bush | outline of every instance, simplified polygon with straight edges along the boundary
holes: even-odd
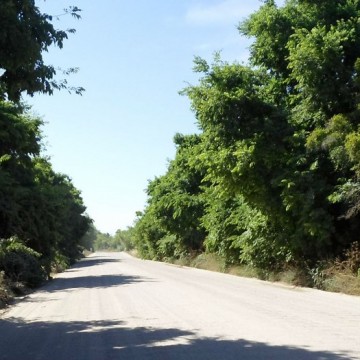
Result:
[[[12,295],[11,291],[10,291],[8,282],[6,278],[5,277],[5,273],[2,271],[0,271],[0,309],[7,305],[11,299]]]
[[[51,272],[56,273],[62,272],[66,270],[71,265],[70,263],[70,259],[64,255],[59,252],[58,251],[55,255],[53,260],[51,264]]]
[[[19,282],[29,287],[34,287],[38,285],[46,279],[46,273],[42,267],[39,260],[41,255],[27,246],[17,237],[12,237],[9,239],[0,239],[0,271],[3,271],[8,279],[13,282]]]

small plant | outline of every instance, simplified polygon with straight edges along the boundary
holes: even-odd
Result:
[[[322,263],[319,263],[316,267],[309,269],[309,274],[311,278],[313,287],[317,288],[318,289],[324,289],[324,283],[326,279],[326,275],[324,271],[324,267]]]

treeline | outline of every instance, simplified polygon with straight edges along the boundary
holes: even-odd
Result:
[[[54,171],[50,161],[42,152],[43,147],[41,130],[42,120],[32,115],[29,109],[22,102],[22,93],[32,95],[38,92],[52,94],[54,89],[67,88],[67,81],[55,80],[56,71],[54,67],[45,64],[42,55],[52,44],[61,48],[69,32],[54,29],[51,16],[40,12],[33,2],[25,1],[3,1],[0,5],[0,129],[0,286],[9,281],[15,284],[21,283],[27,286],[36,286],[49,276],[52,270],[65,267],[81,256],[84,247],[88,247],[91,242],[88,232],[92,221],[85,213],[85,207],[79,191],[68,176]],[[77,17],[79,9],[73,7],[66,12]]]
[[[139,215],[133,230],[133,239],[141,257],[154,259],[178,258],[205,251],[219,254],[229,264],[243,263],[264,270],[273,270],[294,266],[312,269],[323,260],[341,258],[348,249],[355,249],[360,230],[360,129],[360,2],[350,0],[328,1],[289,0],[280,8],[271,0],[267,0],[262,7],[239,25],[240,33],[254,40],[250,50],[249,65],[223,62],[217,53],[212,64],[196,57],[194,69],[201,77],[198,85],[190,85],[181,93],[189,97],[200,131],[197,135],[175,135],[176,157],[169,163],[166,174],[149,181],[147,207]]]
[[[134,249],[133,238],[133,228],[130,227],[125,230],[120,229],[116,231],[115,235],[111,235],[108,233],[103,233],[97,230],[96,229],[95,237],[93,243],[94,250],[99,251],[105,250],[106,251],[129,251]]]

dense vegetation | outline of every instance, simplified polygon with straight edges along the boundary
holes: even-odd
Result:
[[[52,45],[62,47],[68,32],[55,30],[51,22],[52,17],[41,13],[32,0],[7,0],[0,3],[0,22],[1,26],[0,45],[0,202],[0,287],[5,282],[20,283],[30,287],[35,286],[48,277],[54,268],[67,266],[81,255],[83,247],[89,247],[91,237],[88,233],[91,220],[85,213],[85,207],[79,191],[74,186],[68,176],[54,171],[48,158],[42,154],[41,120],[31,115],[30,110],[21,102],[21,95],[25,92],[30,95],[39,92],[51,94],[54,89],[67,88],[66,81],[55,81],[55,67],[44,64],[42,54]],[[71,15],[78,17],[79,8],[73,7],[66,11]],[[81,88],[75,90],[81,93]]]
[[[272,0],[266,0],[260,9],[239,25],[240,34],[253,38],[248,65],[223,62],[217,53],[212,64],[196,57],[194,69],[201,76],[198,84],[189,86],[181,92],[190,99],[201,133],[196,135],[175,135],[176,157],[169,164],[166,174],[150,181],[147,189],[148,201],[145,210],[139,214],[132,236],[140,255],[145,258],[158,259],[176,258],[205,251],[218,254],[229,264],[242,263],[267,271],[293,266],[315,272],[323,261],[342,257],[356,248],[360,229],[360,105],[360,0],[321,1],[289,0],[280,8]],[[353,250],[354,271],[359,271],[360,259]]]
[[[134,246],[132,240],[132,228],[128,228],[127,230],[117,230],[114,236],[113,236],[108,233],[103,233],[95,229],[94,230],[95,237],[92,242],[94,250],[107,251],[128,251],[133,250]]]

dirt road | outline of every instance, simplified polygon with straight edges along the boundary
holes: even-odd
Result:
[[[251,360],[327,360],[360,359],[360,298],[305,289],[294,288],[226,275],[135,259],[124,253],[96,253],[59,276],[53,281],[3,313],[0,317],[0,360],[96,360],[123,359],[226,360],[230,359]]]

